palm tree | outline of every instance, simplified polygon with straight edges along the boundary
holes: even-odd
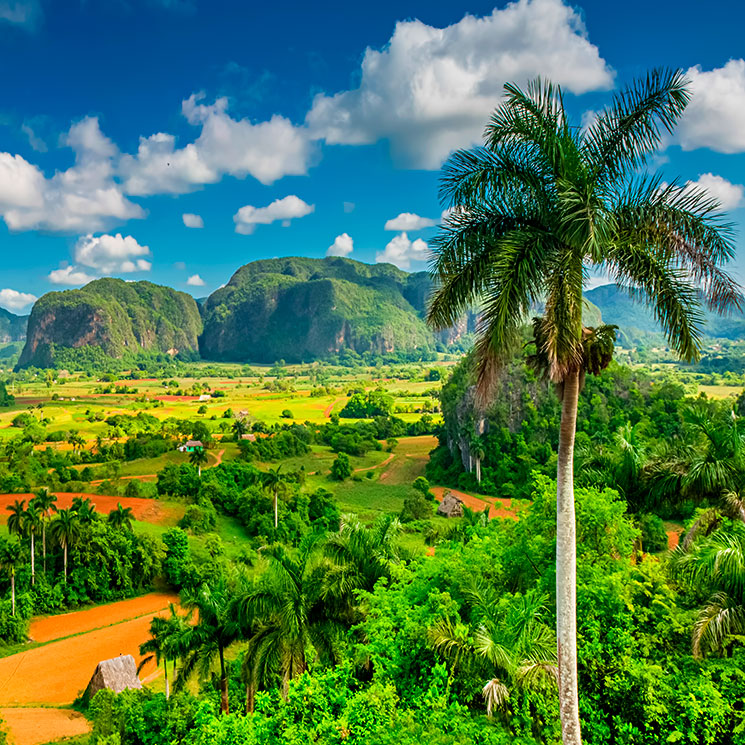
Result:
[[[4,569],[9,572],[11,587],[11,603],[12,615],[15,616],[16,604],[16,596],[15,587],[16,571],[19,563],[20,545],[16,538],[0,542],[0,565]]]
[[[43,559],[43,565],[44,571],[46,574],[46,531],[47,523],[51,517],[52,512],[56,511],[57,496],[51,493],[48,489],[45,488],[38,491],[32,501],[39,511],[41,515],[42,537]]]
[[[451,680],[457,668],[471,668],[477,673],[482,672],[492,676],[483,687],[482,691],[489,717],[496,708],[504,711],[509,700],[511,688],[543,689],[556,684],[556,638],[550,627],[544,623],[545,599],[536,593],[527,594],[513,603],[504,617],[499,617],[495,612],[497,601],[494,591],[475,588],[467,592],[467,603],[472,621],[471,626],[464,626],[459,620],[448,617],[438,620],[427,633],[430,643],[451,665]]]
[[[252,712],[256,690],[261,686],[269,686],[276,681],[280,683],[283,696],[287,696],[290,681],[307,669],[306,650],[313,648],[318,656],[329,661],[336,661],[336,651],[342,626],[328,616],[326,604],[320,594],[323,568],[312,563],[312,553],[319,536],[311,536],[305,538],[296,552],[290,552],[280,543],[264,551],[271,563],[258,585],[237,604],[241,620],[249,639],[244,660],[243,674],[247,684],[247,710]]]
[[[235,436],[236,441],[240,440],[243,435],[247,433],[248,427],[245,419],[241,418],[237,418],[234,422],[232,426],[232,431]]]
[[[721,651],[730,637],[737,635],[745,635],[745,526],[736,523],[698,541],[689,549],[681,544],[672,554],[671,565],[674,573],[692,587],[699,591],[704,590],[709,594],[709,598],[699,613],[692,635],[693,655],[699,658],[710,652]]]
[[[31,585],[35,586],[35,537],[39,530],[42,524],[41,519],[41,513],[31,499],[26,510],[23,514],[22,522],[23,533],[30,538],[31,574]]]
[[[63,549],[63,561],[64,581],[67,582],[68,568],[68,548],[75,545],[79,541],[81,533],[81,522],[77,513],[70,509],[64,509],[59,511],[56,517],[50,524],[50,533]]]
[[[207,464],[208,458],[206,451],[202,448],[195,448],[189,455],[189,459],[190,463],[198,468],[198,474],[200,478],[201,476],[202,466]]]
[[[182,638],[184,652],[182,666],[174,686],[175,691],[180,689],[196,669],[203,679],[208,675],[215,658],[219,659],[220,673],[221,709],[222,714],[229,714],[228,681],[224,654],[226,649],[241,638],[242,632],[236,608],[236,598],[240,597],[240,592],[226,581],[225,577],[221,577],[212,584],[205,583],[192,594],[184,598],[184,606],[196,613],[198,623],[189,627]]]
[[[70,509],[77,514],[80,519],[81,523],[89,523],[94,521],[97,515],[95,506],[90,498],[74,497]]]
[[[396,543],[400,530],[400,522],[393,514],[380,517],[372,527],[366,527],[352,516],[345,515],[340,530],[327,536],[323,552],[329,563],[323,576],[322,598],[330,607],[330,611],[350,624],[361,621],[358,591],[372,592],[377,582],[382,578],[390,579],[392,566],[399,561],[399,553]]]
[[[25,500],[15,500],[14,504],[7,506],[6,510],[11,513],[8,517],[7,523],[9,534],[21,537],[25,536],[24,526]]]
[[[275,531],[278,527],[278,500],[279,494],[287,486],[281,473],[281,465],[275,469],[269,469],[263,476],[263,482],[264,488],[268,490],[273,496],[274,510],[274,523]]]
[[[718,203],[701,190],[663,183],[659,176],[638,176],[661,140],[661,129],[671,131],[690,100],[686,79],[679,71],[653,71],[615,96],[613,103],[586,128],[571,125],[560,88],[538,80],[525,92],[510,83],[485,132],[485,147],[455,153],[443,169],[442,195],[451,211],[433,244],[432,274],[437,286],[428,313],[428,322],[438,330],[452,326],[467,309],[478,302],[481,313],[475,348],[478,401],[488,402],[499,372],[516,349],[527,314],[540,304],[546,310],[533,324],[536,350],[533,360],[558,388],[562,401],[557,470],[557,639],[559,654],[559,694],[563,742],[567,745],[581,744],[578,699],[576,635],[576,535],[573,481],[573,457],[578,397],[586,372],[597,373],[612,360],[614,328],[585,328],[582,320],[584,283],[589,270],[602,270],[634,297],[649,303],[671,346],[684,360],[696,360],[700,353],[700,300],[722,313],[741,303],[736,283],[720,268],[735,252],[728,225],[722,222]]]
[[[175,663],[183,650],[182,640],[190,625],[191,619],[191,614],[184,616],[179,614],[174,603],[169,603],[170,616],[157,616],[152,619],[150,627],[150,639],[139,647],[140,655],[145,655],[138,666],[138,673],[149,662],[154,659],[158,666],[163,659],[165,679],[165,688],[166,700],[170,695],[170,690],[168,672],[168,660],[173,661],[175,670]]]
[[[123,507],[121,503],[118,503],[117,507],[108,514],[108,522],[110,526],[116,529],[126,529],[130,531],[133,529],[134,513],[132,507]]]

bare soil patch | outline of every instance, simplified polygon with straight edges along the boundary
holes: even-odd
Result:
[[[86,734],[90,731],[90,726],[84,716],[78,712],[70,709],[36,708],[8,708],[0,710],[0,714],[10,735],[10,744],[15,745],[40,745],[54,741]]]
[[[141,521],[159,524],[164,523],[174,516],[173,510],[165,507],[158,500],[150,499],[118,497],[78,492],[56,492],[58,498],[57,505],[58,509],[66,509],[71,507],[74,497],[90,498],[98,512],[106,514],[115,509],[120,502],[123,507],[131,507],[136,518]],[[17,500],[31,500],[34,494],[0,494],[0,523],[7,523],[8,512],[6,508]]]
[[[483,511],[488,505],[490,509],[489,514],[490,518],[498,517],[517,520],[518,516],[511,508],[511,499],[490,498],[489,502],[460,491],[455,489],[450,489],[443,487],[432,487],[432,491],[435,495],[438,501],[441,501],[445,493],[449,491],[455,496],[461,499],[465,505],[471,509],[478,511]]]

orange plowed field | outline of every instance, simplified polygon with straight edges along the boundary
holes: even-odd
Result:
[[[151,595],[138,599],[140,603],[124,602],[58,617],[58,627],[54,627],[51,619],[38,620],[32,628],[40,629],[48,635],[62,634],[67,637],[0,660],[0,706],[24,706],[40,704],[70,704],[86,687],[99,661],[130,653],[140,663],[139,645],[148,639],[151,619],[156,615],[165,611],[169,600],[175,599],[166,595]],[[142,679],[155,671],[154,664],[148,664],[141,672]],[[144,608],[152,611],[135,618],[131,616]],[[93,624],[104,627],[90,630]]]
[[[483,500],[455,489],[450,489],[442,487],[432,487],[431,491],[434,493],[438,501],[441,501],[445,493],[449,491],[455,496],[462,500],[465,505],[471,509],[478,511],[483,511],[487,506],[491,506],[489,514],[490,518],[498,517],[518,520],[517,514],[511,510],[511,499],[490,498],[489,503]]]
[[[75,497],[90,498],[97,511],[106,514],[115,509],[120,502],[123,507],[131,507],[137,520],[159,524],[167,521],[172,516],[172,511],[162,505],[159,500],[96,495],[98,494],[58,492],[56,494],[58,498],[57,505],[58,509],[66,509],[70,507]],[[17,500],[30,500],[35,495],[31,494],[0,494],[0,522],[7,523],[8,512],[6,508]]]
[[[70,709],[30,708],[8,708],[0,710],[0,715],[11,736],[10,741],[12,745],[41,745],[50,741],[82,735],[90,731],[90,727],[84,716],[78,712]]]

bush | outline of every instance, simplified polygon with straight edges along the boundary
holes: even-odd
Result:
[[[638,522],[638,526],[641,531],[642,550],[649,553],[656,553],[668,549],[668,539],[662,519],[654,514],[645,514],[640,516]]]
[[[346,454],[342,452],[336,458],[331,467],[331,477],[336,480],[342,481],[348,478],[352,475],[352,470],[349,458]]]
[[[432,517],[433,508],[431,504],[422,493],[419,492],[406,498],[400,516],[401,522],[410,522],[416,520],[425,520]]]
[[[209,500],[203,499],[197,504],[189,506],[184,515],[178,524],[181,529],[190,531],[196,535],[200,535],[214,531],[217,523],[217,514],[213,505]]]

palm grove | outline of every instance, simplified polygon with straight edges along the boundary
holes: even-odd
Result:
[[[365,522],[340,512],[332,493],[305,485],[305,475],[279,462],[307,451],[309,441],[327,441],[339,453],[330,484],[350,478],[347,456],[361,443],[403,436],[389,415],[345,429],[336,422],[317,428],[288,424],[241,448],[243,459],[278,463],[266,471],[236,460],[202,470],[206,454],[160,472],[156,491],[191,503],[180,526],[155,539],[132,532],[133,515],[120,505],[104,520],[84,497],[59,512],[48,491],[10,507],[8,525],[14,539],[0,546],[13,611],[3,600],[0,634],[7,643],[21,641],[23,626],[8,619],[136,593],[161,577],[181,592],[181,606],[154,620],[140,653],[163,664],[165,691],[100,692],[88,705],[96,745],[324,743],[477,743],[481,745],[580,743],[613,743],[703,742],[718,745],[745,742],[745,654],[738,640],[745,629],[745,417],[745,404],[690,398],[680,384],[613,363],[614,328],[584,326],[582,291],[588,270],[600,269],[652,307],[675,350],[686,360],[698,356],[701,301],[723,312],[740,303],[736,287],[721,267],[733,253],[729,232],[707,195],[646,174],[647,159],[684,110],[689,94],[680,73],[656,71],[618,95],[587,129],[571,125],[559,89],[538,81],[524,91],[510,85],[487,128],[485,147],[453,154],[443,173],[443,196],[450,213],[434,246],[431,325],[446,328],[474,305],[481,316],[475,349],[453,371],[440,396],[445,423],[427,469],[431,481],[515,498],[518,520],[489,519],[488,511],[435,520],[428,481],[417,478],[401,513]],[[242,554],[230,558],[214,529],[218,513],[239,520],[252,541]],[[660,515],[686,518],[686,537],[670,557]],[[411,534],[424,533],[435,552],[425,558],[406,548]],[[195,555],[187,532],[208,533],[203,554]]]

